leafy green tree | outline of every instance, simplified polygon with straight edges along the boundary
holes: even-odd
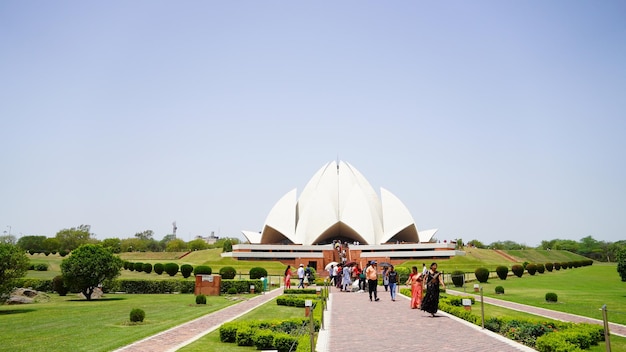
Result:
[[[233,244],[231,240],[227,239],[229,240],[224,241],[222,249],[223,249],[223,252],[232,252],[232,248]]]
[[[205,240],[199,238],[188,242],[188,246],[189,250],[203,250],[209,248],[209,246],[206,242]]]
[[[475,239],[470,241],[466,244],[473,246],[477,248],[486,248],[486,246],[480,241]]]
[[[29,260],[23,249],[11,244],[2,243],[0,246],[0,302],[5,302],[14,286],[13,283],[15,279],[19,278],[25,275],[29,266]]]
[[[20,238],[17,242],[17,246],[26,251],[32,251],[36,253],[45,251],[44,241],[46,240],[46,236],[36,236],[30,235],[28,236],[24,236]]]
[[[61,268],[62,274],[67,285],[70,289],[77,290],[83,293],[87,300],[91,300],[91,296],[95,288],[102,284],[107,280],[111,280],[118,276],[123,266],[123,261],[109,250],[98,244],[86,244],[79,247],[72,252],[68,258],[63,260],[61,264]]]
[[[121,240],[118,238],[106,238],[108,239],[104,239],[101,243],[104,248],[108,248],[114,253],[121,253]]]
[[[183,240],[179,239],[175,239],[173,240],[168,242],[166,246],[166,251],[169,252],[179,252],[187,250],[187,245]]]
[[[136,233],[134,236],[137,238],[139,238],[141,240],[149,240],[153,239],[154,232],[151,230],[144,230],[146,231]]]
[[[56,238],[46,238],[43,242],[43,246],[45,251],[51,252],[55,252],[60,250],[60,243],[58,239]]]
[[[84,244],[92,242],[95,240],[90,232],[90,225],[81,225],[75,228],[65,229],[58,232],[55,237],[57,238],[60,244],[60,249],[73,250]]]
[[[621,278],[621,281],[626,282],[626,248],[622,248],[619,252],[617,256],[617,270]]]

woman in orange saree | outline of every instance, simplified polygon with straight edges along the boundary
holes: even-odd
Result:
[[[412,272],[409,277],[407,284],[411,285],[411,300],[410,305],[411,309],[419,309],[421,305],[423,288],[423,283],[422,274],[418,272],[417,267],[413,266],[412,268]]]

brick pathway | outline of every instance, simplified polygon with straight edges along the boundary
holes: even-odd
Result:
[[[283,293],[282,287],[281,289],[276,289],[265,294],[259,295],[247,301],[241,302],[175,327],[118,349],[116,352],[164,352],[175,351],[180,348],[195,341],[205,335],[217,329],[222,324],[232,320],[250,311]]]
[[[602,325],[604,321],[587,317],[536,307],[488,297],[484,297],[484,302],[490,304],[528,313],[552,319],[563,321],[579,323],[586,323]],[[626,337],[626,326],[609,322],[609,330],[612,335],[616,335]],[[480,296],[475,294],[462,292],[448,289],[447,293],[460,296],[473,296],[478,303],[480,300]],[[610,318],[611,313],[609,309],[608,313]]]
[[[331,351],[394,351],[482,351],[486,352],[535,351],[532,349],[440,311],[434,319],[429,313],[409,308],[409,298],[398,294],[396,301],[391,301],[389,293],[378,287],[379,302],[370,302],[367,293],[344,293],[334,289],[331,295],[329,321],[330,331],[326,337],[323,333],[316,349],[320,352]]]

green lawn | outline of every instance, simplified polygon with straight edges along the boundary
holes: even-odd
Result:
[[[9,351],[47,352],[54,351],[109,351],[125,345],[233,304],[235,302],[224,297],[207,297],[207,305],[195,305],[195,295],[187,294],[135,295],[115,294],[107,294],[104,299],[91,301],[77,300],[75,296],[62,297],[51,293],[51,302],[16,306],[0,306],[0,350]],[[137,325],[129,325],[129,314],[132,308],[142,308],[146,314],[144,323]]]
[[[484,294],[491,297],[510,301],[579,315],[602,320],[602,315],[600,309],[603,305],[607,305],[609,321],[626,325],[626,283],[621,281],[614,265],[603,265],[595,264],[591,266],[543,273],[532,276],[525,272],[521,278],[510,276],[505,280],[491,279],[486,283],[482,284]],[[549,303],[544,300],[546,292],[555,292],[558,296],[558,303]],[[495,286],[502,286],[505,290],[505,295],[495,295]],[[467,285],[473,287],[473,282]]]

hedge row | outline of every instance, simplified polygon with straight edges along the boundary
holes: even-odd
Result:
[[[252,284],[255,288],[255,293],[261,293],[263,289],[263,284],[261,280],[221,280],[220,292],[221,294],[228,293],[231,288],[235,289],[237,293],[250,293],[250,287]]]
[[[275,349],[280,352],[295,351],[306,351],[311,346],[307,346],[309,326],[309,318],[303,318],[301,319],[277,320],[261,320],[225,323],[219,328],[220,340],[226,343],[235,343],[239,346],[256,346],[258,350]],[[315,319],[315,332],[319,331],[319,320]]]
[[[305,300],[316,300],[320,298],[316,294],[310,295],[287,295],[283,294],[283,295],[277,297],[277,305],[289,306],[300,307],[305,307]]]
[[[535,275],[537,272],[543,274],[546,270],[549,272],[556,270],[571,268],[577,268],[583,266],[589,266],[593,264],[593,260],[582,260],[578,261],[555,263],[547,263],[543,264],[539,263],[525,263],[522,265],[516,264],[511,266],[511,270],[514,275],[518,277],[522,277],[525,270],[531,275]],[[474,273],[477,280],[482,283],[487,282],[489,275],[489,269],[480,267],[476,269]],[[453,284],[457,287],[462,287],[463,279],[464,272],[458,271],[454,271],[452,274],[452,278]],[[505,266],[498,266],[496,269],[497,276],[502,280],[506,280],[509,269]]]

